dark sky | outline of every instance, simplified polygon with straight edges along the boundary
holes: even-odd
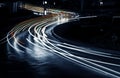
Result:
[[[89,9],[94,10],[98,10],[102,8],[103,9],[108,9],[106,10],[111,9],[117,9],[115,8],[119,9],[120,7],[120,0],[45,0],[49,2],[48,3],[47,7],[48,7],[52,8],[50,7],[54,8],[52,7],[57,8],[71,10],[79,12],[80,12],[83,10],[81,9],[86,10],[88,9],[89,11]],[[20,0],[23,1],[34,4],[40,6],[42,5],[42,1],[44,0]],[[103,5],[101,7],[100,5],[100,1],[103,1]],[[0,0],[0,2],[4,2],[3,1],[5,2],[9,0],[4,0]],[[10,0],[9,1],[10,2],[17,1],[19,0]],[[53,2],[56,2],[56,5],[53,5]]]

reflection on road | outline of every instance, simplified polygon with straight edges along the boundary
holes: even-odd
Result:
[[[50,14],[46,16],[41,17],[28,20],[21,23],[16,26],[9,32],[7,36],[8,48],[8,54],[11,55],[12,55],[20,59],[24,59],[25,60],[31,65],[37,64],[41,66],[42,65],[48,64],[51,63],[55,63],[57,66],[59,63],[59,61],[57,61],[58,57],[62,58],[69,62],[74,63],[79,66],[87,69],[90,71],[92,71],[102,75],[114,78],[119,78],[120,76],[120,55],[118,55],[112,54],[108,52],[96,51],[89,48],[87,48],[80,46],[73,45],[65,42],[61,42],[60,40],[53,36],[54,31],[53,33],[52,31],[55,26],[71,21],[79,18],[75,15],[74,14],[76,13],[72,13],[68,12],[69,13],[63,12],[57,12],[54,14]],[[104,60],[105,59],[107,60]]]

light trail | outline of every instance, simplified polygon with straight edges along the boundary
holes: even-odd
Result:
[[[17,56],[15,57],[20,58],[24,58],[24,60],[26,60],[32,65],[36,62],[31,61],[31,59],[37,60],[39,62],[47,60],[45,58],[49,56],[54,57],[54,55],[58,56],[65,59],[66,60],[70,61],[71,63],[75,63],[76,65],[81,66],[84,68],[86,68],[89,70],[103,75],[106,76],[114,78],[120,78],[120,55],[112,54],[111,52],[99,51],[93,49],[80,46],[73,45],[65,42],[64,43],[52,35],[52,30],[58,25],[74,20],[74,18],[70,17],[66,17],[62,12],[59,16],[59,13],[57,17],[57,15],[53,15],[49,16],[49,15],[42,17],[29,20],[17,25],[7,34],[8,50],[10,53],[8,54],[15,54],[12,52],[16,52]],[[112,63],[110,60],[117,60],[117,63]],[[87,16],[89,17],[81,17],[81,19],[84,18],[91,18],[93,16]],[[108,59],[108,60],[101,60],[101,58]],[[93,18],[96,17],[94,15]],[[75,17],[75,19],[79,19],[77,18]],[[39,61],[40,59],[42,61]],[[47,63],[46,61],[45,65]],[[95,58],[98,57],[100,58]],[[40,63],[43,64],[45,63]],[[71,13],[70,15],[72,15]],[[12,47],[12,51],[11,49]],[[27,54],[27,58],[26,56]],[[68,13],[69,15],[69,12]],[[41,20],[42,19],[44,20]]]

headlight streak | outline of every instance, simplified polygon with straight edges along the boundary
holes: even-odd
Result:
[[[48,27],[52,28],[51,29],[51,30],[57,25],[59,25],[69,21],[70,20],[75,20],[72,18],[71,18],[62,17],[62,19],[60,15],[60,19],[58,16],[58,21],[55,15],[54,17],[47,18],[43,20],[40,20],[40,18],[31,19],[31,20],[24,22],[23,23],[18,25],[11,30],[7,35],[7,40],[9,47],[12,47],[20,56],[22,51],[22,53],[26,53],[28,54],[33,58],[37,60],[39,60],[40,57],[44,57],[44,58],[48,56],[50,54],[45,52],[47,51],[50,52],[51,55],[54,54],[63,58],[70,61],[71,62],[88,69],[104,75],[108,75],[110,78],[111,76],[114,78],[120,78],[120,65],[119,61],[118,64],[109,62],[110,61],[105,61],[93,58],[89,58],[89,56],[88,57],[84,55],[85,56],[81,55],[80,54],[84,53],[87,55],[93,56],[91,55],[98,56],[102,58],[113,59],[111,60],[116,60],[120,61],[120,55],[115,56],[117,55],[108,52],[108,53],[100,51],[96,51],[91,49],[85,48],[87,47],[82,47],[66,43],[63,43],[58,40],[55,38],[53,38],[49,37],[48,33],[46,33]],[[107,65],[113,66],[116,68],[118,67],[117,71],[116,69],[109,68],[108,66],[104,66]],[[69,51],[73,51],[79,53],[79,54],[79,56],[75,55],[77,54]],[[26,60],[31,63],[29,59]],[[5,39],[5,38],[1,40],[0,41],[1,41]],[[21,37],[25,36],[24,37],[24,38]],[[42,50],[41,52],[39,51]],[[78,18],[74,18],[76,19]],[[51,31],[50,32],[51,34]],[[66,49],[63,49],[64,48]],[[12,52],[11,53],[12,55]],[[106,65],[103,65],[104,64]]]
[[[94,68],[94,69],[99,70],[101,71],[101,69],[103,69],[102,71],[106,72],[108,74],[112,75],[113,77],[117,77],[117,76],[115,76],[114,74],[113,75],[109,73],[109,72],[112,72],[117,74],[120,75],[120,72],[118,72],[111,69],[110,68],[105,67],[101,65],[99,65],[90,61],[86,60],[83,58],[82,57],[79,57],[79,58],[82,58],[82,59],[79,60],[81,60],[84,61],[93,65],[97,66],[97,67],[100,67],[100,69],[99,68],[94,68],[93,66],[92,68]],[[50,49],[54,48],[55,49],[56,48],[57,49],[57,54],[60,54],[61,55],[62,54],[62,57],[63,55],[68,56],[68,57],[65,58],[68,58],[68,59],[71,58],[69,56],[74,56],[75,58],[79,56],[72,55],[70,52],[66,51],[58,47],[55,44],[53,44],[48,41],[51,46],[54,46],[51,48],[51,47],[46,45]],[[94,54],[97,55],[98,57],[99,55],[103,57],[108,57],[105,55],[105,56],[104,55],[101,55],[96,53]],[[73,50],[76,50],[77,49],[71,48],[70,46],[69,49],[73,49]],[[119,58],[109,57],[109,58],[119,59]],[[68,48],[67,46],[64,46],[62,45],[62,47]],[[79,52],[84,52],[84,50],[81,50]],[[111,63],[106,63],[106,64],[111,64]],[[112,64],[112,65],[116,65],[116,64]],[[43,32],[45,34],[45,32]],[[89,53],[90,51],[88,51]],[[107,70],[108,72],[106,72]],[[47,38],[46,38],[47,41]],[[61,52],[61,51],[63,51]],[[48,44],[48,43],[47,44]],[[55,51],[56,52],[56,51]],[[60,52],[59,51],[60,51]],[[63,53],[62,53],[63,52]],[[98,62],[98,61],[97,61]],[[91,67],[91,66],[90,66]],[[104,71],[105,70],[105,71]]]
[[[115,59],[119,59],[120,61],[120,58],[118,57],[113,57],[108,55],[112,55],[110,54],[99,53],[95,52],[94,54],[94,51],[89,50],[85,49],[87,50],[83,49],[79,49],[66,46],[58,44],[57,45],[57,46],[69,48],[68,49],[76,50],[74,51],[79,51],[84,53],[91,54],[99,56],[111,58]]]

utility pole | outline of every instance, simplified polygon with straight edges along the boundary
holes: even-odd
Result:
[[[81,13],[83,13],[84,9],[84,0],[81,0]]]
[[[15,13],[17,12],[18,8],[18,2],[13,2],[12,5],[12,12]]]

